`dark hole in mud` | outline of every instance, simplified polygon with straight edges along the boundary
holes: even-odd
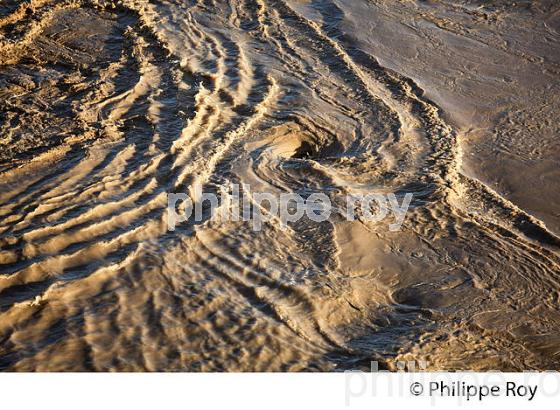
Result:
[[[317,147],[316,147],[307,141],[303,141],[300,146],[295,152],[292,158],[301,159],[311,158],[315,156],[317,153]]]

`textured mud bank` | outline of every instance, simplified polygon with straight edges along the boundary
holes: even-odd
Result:
[[[516,2],[430,1],[122,0],[2,1],[0,20],[0,370],[165,370],[288,371],[368,368],[372,359],[393,370],[399,360],[425,360],[429,370],[515,370],[560,368],[560,286],[558,178],[558,111],[560,7],[553,1]],[[188,191],[198,184],[211,193],[228,184],[249,184],[253,192],[327,194],[333,204],[342,204],[348,194],[389,193],[415,195],[400,232],[391,232],[387,223],[337,217],[320,224],[304,218],[284,229],[273,219],[256,233],[249,222],[205,220],[185,223],[173,232],[167,231],[167,193]]]

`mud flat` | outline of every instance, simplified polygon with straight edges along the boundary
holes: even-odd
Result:
[[[233,371],[328,371],[369,368],[372,360],[393,371],[401,360],[425,361],[429,370],[500,370],[559,369],[560,284],[558,182],[558,6],[552,1],[518,2],[420,1],[327,1],[32,0],[3,2],[0,11],[0,370]],[[350,195],[391,194],[400,200],[412,192],[413,199],[400,230],[392,232],[388,221],[370,222],[363,214],[350,221],[338,214],[320,224],[304,217],[286,227],[272,219],[257,232],[250,221],[216,221],[208,213],[169,232],[167,224],[167,193],[191,192],[196,185],[212,193],[229,184],[249,185],[254,193],[326,194],[337,207]]]
[[[353,34],[360,47],[374,54],[384,64],[414,79],[429,97],[441,107],[447,120],[454,124],[460,134],[459,141],[463,152],[461,170],[472,177],[480,180],[531,214],[545,222],[547,227],[558,234],[560,229],[558,188],[560,152],[558,138],[560,51],[558,32],[560,25],[560,11],[555,1],[520,1],[515,3],[496,1],[443,0],[408,2],[383,1],[357,2],[343,7],[347,13],[343,28]]]

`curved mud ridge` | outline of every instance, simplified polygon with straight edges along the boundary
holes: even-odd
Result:
[[[352,35],[344,30],[345,10],[337,1],[216,0],[28,1],[0,6],[0,268],[0,370],[170,370],[283,371],[369,368],[372,359],[393,370],[399,360],[426,360],[429,370],[487,370],[558,369],[560,310],[560,240],[546,226],[480,182],[461,173],[460,133],[444,120],[441,110],[413,80],[380,64],[374,56],[358,48]],[[187,192],[196,184],[211,192],[229,184],[250,184],[252,192],[327,194],[336,205],[348,194],[380,192],[415,195],[401,231],[392,233],[386,224],[336,218],[321,224],[303,219],[285,229],[273,221],[255,233],[250,222],[206,220],[182,225],[168,233],[166,220],[167,192]]]

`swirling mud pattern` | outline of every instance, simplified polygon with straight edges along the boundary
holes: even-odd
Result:
[[[560,6],[554,1],[517,2],[453,0],[122,0],[8,0],[0,2],[0,370],[18,371],[331,371],[369,368],[371,360],[392,371],[403,360],[425,361],[428,370],[525,370],[560,369],[560,278],[558,202],[533,209],[550,195],[558,195],[558,110]],[[168,231],[167,194],[190,191],[195,184],[212,193],[229,184],[246,184],[260,193],[326,194],[336,207],[347,195],[380,192],[413,198],[400,231],[389,230],[390,221],[346,220],[339,215],[318,224],[305,217],[284,227],[270,219],[257,233],[247,221],[216,221],[205,212],[201,221],[188,221]],[[505,181],[494,174],[525,176]],[[521,193],[538,191],[533,202]]]

